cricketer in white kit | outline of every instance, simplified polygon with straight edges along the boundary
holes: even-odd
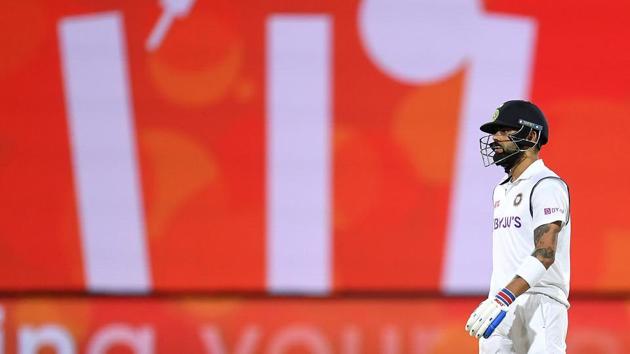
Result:
[[[538,156],[541,147],[548,142],[549,132],[547,122],[541,110],[529,101],[514,100],[506,102],[495,111],[492,121],[481,126],[481,130],[489,134],[479,139],[484,166],[497,165],[505,169],[507,176],[494,190],[493,203],[494,208],[493,231],[493,269],[489,297],[478,306],[467,321],[465,328],[470,335],[479,339],[479,353],[565,353],[568,322],[570,265],[570,239],[571,229],[569,192],[567,184],[548,168]]]

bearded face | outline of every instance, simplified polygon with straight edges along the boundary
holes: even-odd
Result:
[[[490,144],[494,151],[494,155],[492,157],[495,163],[500,165],[500,161],[501,161],[519,151],[518,146],[514,142],[510,140],[504,141],[495,141]]]
[[[514,165],[515,166],[524,154],[524,152],[519,148],[515,142],[508,138],[507,140],[503,140],[499,141],[495,140],[490,145],[494,152],[492,158],[495,164],[504,168],[507,174],[511,169]]]

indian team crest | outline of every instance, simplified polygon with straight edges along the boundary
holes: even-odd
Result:
[[[503,107],[504,103],[500,105],[494,112],[492,116],[492,121],[496,121],[496,120],[500,114],[500,109]]]
[[[492,117],[492,121],[495,121],[498,117],[500,113],[500,110],[498,109],[496,109],[493,114]]]
[[[518,206],[521,203],[522,199],[522,193],[518,193],[515,198],[514,201],[514,206]]]

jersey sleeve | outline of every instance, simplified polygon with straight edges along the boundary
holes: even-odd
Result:
[[[569,221],[570,205],[567,185],[561,180],[556,178],[550,178],[540,182],[532,192],[532,198],[531,202],[533,218],[533,225],[534,229],[542,225],[552,223],[558,221],[562,222],[563,228]]]

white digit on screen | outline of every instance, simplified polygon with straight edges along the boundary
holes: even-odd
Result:
[[[108,292],[128,291],[141,292],[150,290],[151,285],[145,240],[144,216],[136,153],[136,141],[129,87],[122,16],[113,12],[93,15],[67,17],[61,20],[58,26],[60,48],[73,167],[79,214],[87,287],[89,291]]]
[[[361,38],[371,59],[385,72],[395,79],[408,83],[427,84],[442,80],[466,65],[467,69],[463,101],[452,103],[462,107],[458,132],[456,139],[455,173],[452,188],[447,236],[442,278],[442,290],[451,293],[481,292],[487,290],[491,269],[491,201],[493,184],[499,180],[502,170],[482,167],[478,148],[479,126],[488,120],[495,108],[504,100],[528,97],[531,61],[535,39],[535,23],[523,17],[485,14],[479,0],[425,0],[419,1],[397,0],[364,0],[360,6],[359,21]]]
[[[503,173],[502,169],[494,166],[487,168],[482,167],[478,141],[482,134],[479,129],[482,124],[490,120],[491,114],[501,102],[516,98],[527,98],[529,94],[531,65],[535,40],[535,24],[528,19],[513,17],[484,15],[484,21],[479,22],[478,35],[485,40],[475,42],[470,55],[473,59],[467,73],[468,77],[465,86],[455,163],[455,174],[451,192],[450,214],[442,280],[443,291],[450,293],[476,293],[488,291],[492,265],[492,189],[500,180]]]
[[[162,8],[162,12],[151,32],[146,42],[145,46],[148,51],[154,51],[158,49],[176,18],[184,17],[188,15],[191,9],[194,4],[195,0],[160,0],[160,4]]]
[[[298,292],[303,293],[327,293],[330,289],[330,256],[331,252],[330,231],[330,189],[331,69],[331,21],[329,16],[317,15],[274,15],[267,20],[266,89],[267,149],[267,284],[269,291],[276,293]]]

